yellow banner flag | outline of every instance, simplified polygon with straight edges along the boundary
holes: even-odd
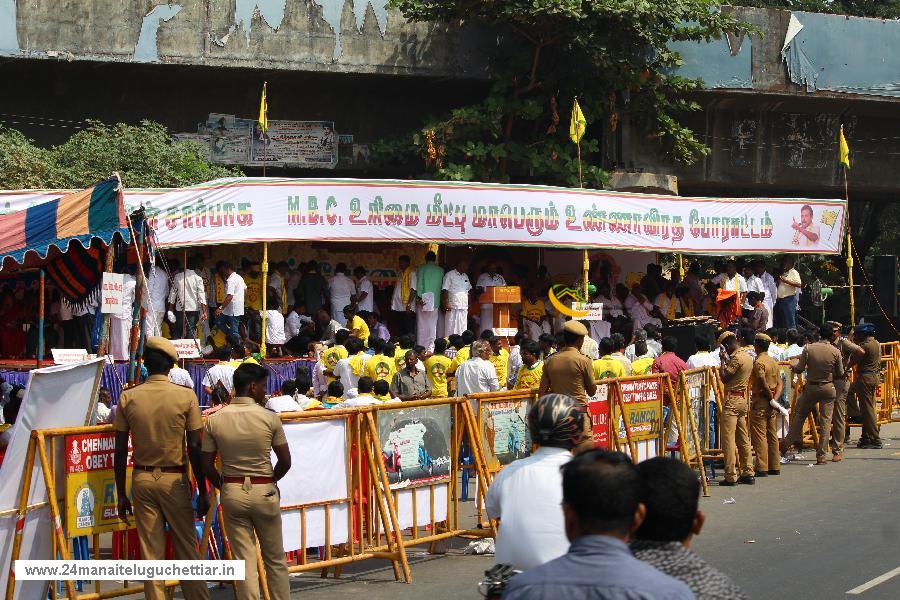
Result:
[[[839,143],[840,161],[847,169],[851,169],[850,154],[850,149],[844,134],[843,125],[841,125],[839,137]]]
[[[261,99],[259,113],[258,122],[262,133],[266,133],[268,129],[267,106],[267,84],[264,82]]]
[[[825,210],[822,214],[821,222],[826,225],[833,227],[835,225],[837,217],[837,212],[832,210]]]
[[[586,121],[576,97],[573,103],[570,125],[570,138],[574,143],[578,144],[584,135],[586,128]]]

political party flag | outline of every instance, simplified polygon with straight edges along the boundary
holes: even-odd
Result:
[[[574,143],[578,144],[584,135],[586,127],[586,121],[576,97],[573,102],[570,125],[570,138]]]
[[[836,222],[837,216],[837,212],[833,210],[824,210],[822,214],[821,223],[831,227],[831,232],[829,236],[829,241],[833,233]]]
[[[850,156],[850,149],[844,134],[843,125],[840,126],[839,142],[840,161],[848,171],[851,167]]]
[[[264,82],[261,98],[258,121],[259,123],[261,132],[266,133],[268,129],[267,106],[267,89],[266,91],[267,84]]]

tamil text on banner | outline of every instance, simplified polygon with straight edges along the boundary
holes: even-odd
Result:
[[[528,399],[513,399],[501,401],[480,401],[479,406],[479,421],[485,457],[489,470],[494,471],[530,454],[532,444],[527,424],[527,415],[529,408]]]
[[[594,448],[610,449],[610,383],[605,382],[598,384],[596,393],[589,400],[588,409],[591,420],[591,425]]]
[[[218,244],[252,241],[390,241],[537,245],[562,248],[593,248],[727,254],[778,252],[833,254],[840,252],[846,213],[846,200],[739,198],[701,198],[645,195],[581,189],[452,182],[230,178],[170,191],[125,190],[126,208],[144,206],[162,246]],[[0,200],[13,211],[56,197],[46,192],[17,192],[0,195]],[[227,140],[228,122],[220,134]]]
[[[79,363],[88,360],[88,354],[85,349],[59,349],[55,348],[50,350],[53,360],[53,362],[58,365]]]
[[[655,440],[660,436],[662,421],[662,392],[661,377],[657,376],[643,379],[619,381],[616,384],[621,394],[622,405],[628,422],[631,441],[636,442]],[[618,421],[617,432],[620,444],[627,444],[627,437],[624,425],[624,421],[620,416]]]
[[[198,339],[179,339],[177,340],[172,340],[172,342],[180,359],[199,358],[200,354],[199,349],[200,347]]]
[[[102,277],[101,294],[101,313],[117,314],[121,313],[124,293],[124,275],[115,273],[104,272]]]
[[[66,532],[68,537],[74,537],[124,529],[128,526],[118,519],[117,503],[117,495],[114,471],[115,432],[72,435],[65,437],[66,509]],[[127,484],[130,488],[131,468],[127,472]],[[128,467],[132,466],[129,448]]]

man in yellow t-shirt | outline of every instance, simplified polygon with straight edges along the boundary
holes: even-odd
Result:
[[[348,336],[338,332],[336,339],[336,344],[332,347],[323,352],[321,359],[327,379],[328,383],[333,382],[335,378],[333,373],[334,369],[339,361],[348,357],[348,352],[346,348],[343,344],[346,340]]]
[[[540,345],[534,340],[529,339],[523,341],[520,345],[520,354],[523,363],[518,372],[515,384],[514,389],[519,390],[523,389],[527,390],[534,389],[538,389],[543,371],[543,361],[539,360],[540,352]]]
[[[539,298],[533,286],[529,286],[526,290],[526,293],[521,305],[520,318],[520,327],[525,333],[527,337],[533,340],[537,340],[542,333],[551,333],[546,307],[543,299]]]
[[[451,363],[449,371],[450,374],[455,374],[460,365],[470,358],[471,344],[475,341],[475,337],[472,331],[466,330],[460,335],[463,346],[457,348],[457,352]]]
[[[490,333],[491,337],[487,339],[491,345],[492,353],[490,360],[495,369],[500,385],[501,390],[506,389],[506,384],[508,377],[509,351],[501,346],[500,338]]]
[[[356,314],[356,309],[355,305],[349,305],[344,308],[343,312],[347,323],[347,328],[350,332],[352,336],[360,339],[367,347],[370,334],[369,327],[363,318]]]
[[[373,349],[377,352],[366,362],[365,371],[365,375],[371,378],[375,382],[380,380],[384,380],[390,383],[396,371],[394,358],[392,354],[393,350],[389,343],[374,337]],[[391,353],[390,357],[387,353]]]
[[[425,373],[432,386],[432,396],[436,398],[446,397],[449,395],[447,378],[447,374],[452,360],[444,354],[447,346],[447,339],[436,339],[434,353],[425,360]]]
[[[249,265],[248,269],[244,276],[246,286],[245,297],[245,309],[259,311],[262,307],[262,276],[259,264],[254,263]]]
[[[615,350],[615,346],[609,337],[603,337],[599,343],[601,358],[593,361],[593,367],[595,378],[599,380],[605,379],[616,378],[625,376],[625,370],[623,364],[610,356]]]
[[[399,337],[397,346],[395,346],[393,355],[395,363],[395,373],[400,371],[405,365],[405,356],[406,352],[412,349],[414,344],[415,338],[409,334],[404,334]]]

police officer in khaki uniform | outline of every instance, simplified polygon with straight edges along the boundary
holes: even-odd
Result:
[[[873,324],[867,323],[856,326],[854,333],[854,338],[859,347],[864,351],[864,355],[859,359],[856,377],[851,389],[858,403],[863,425],[861,438],[857,446],[864,449],[879,449],[883,447],[880,435],[876,411],[875,391],[879,383],[881,362],[881,351],[879,342],[874,338],[875,329]]]
[[[750,413],[750,430],[753,448],[757,458],[756,476],[780,475],[780,456],[778,444],[777,419],[778,411],[770,403],[781,396],[783,385],[777,362],[767,353],[772,340],[766,333],[756,333],[754,339],[756,358],[753,364],[753,372],[750,380],[752,395]]]
[[[200,518],[205,516],[208,506],[200,452],[202,422],[197,399],[193,391],[169,382],[168,374],[178,358],[175,348],[169,340],[161,337],[151,337],[146,341],[143,357],[149,376],[145,382],[122,393],[115,416],[116,444],[114,468],[117,488],[119,518],[126,522],[129,514],[134,515],[143,560],[165,560],[165,524],[171,530],[175,560],[199,560],[192,502],[192,489],[187,474],[187,461],[185,457],[185,437],[187,437],[187,451],[198,486],[197,513]],[[188,600],[209,598],[206,583],[198,580],[181,581],[182,592]],[[164,581],[146,581],[144,585],[145,597],[151,600],[164,600],[165,592]],[[129,431],[133,450],[133,472],[130,502],[126,489],[126,471]]]
[[[803,391],[797,401],[791,420],[788,434],[781,443],[781,451],[786,452],[794,443],[802,443],[802,434],[803,426],[809,414],[818,404],[819,416],[817,424],[818,444],[816,451],[817,465],[827,464],[825,457],[828,447],[831,429],[831,422],[836,394],[834,379],[844,375],[843,362],[840,352],[829,342],[834,329],[828,324],[821,326],[819,339],[805,346],[799,358],[792,362],[792,369],[799,374],[806,370],[806,379]]]
[[[844,371],[844,376],[833,378],[836,391],[836,397],[832,414],[832,423],[830,445],[833,456],[831,461],[838,462],[842,460],[844,446],[848,429],[847,422],[847,399],[850,385],[849,377],[852,367],[865,353],[860,347],[852,342],[842,334],[842,323],[829,320],[828,325],[832,326],[832,334],[831,341],[841,354]]]
[[[734,332],[726,331],[718,338],[721,362],[720,376],[724,384],[725,397],[723,403],[723,413],[721,417],[721,444],[724,456],[725,468],[725,478],[719,485],[733,486],[738,483],[751,485],[756,482],[752,465],[751,445],[747,425],[747,417],[749,408],[748,395],[748,386],[753,367],[753,361],[748,353],[740,347],[740,343]],[[737,465],[739,459],[740,476],[738,476]]]
[[[234,373],[235,399],[207,419],[202,442],[204,472],[211,483],[220,489],[226,531],[235,560],[245,560],[245,580],[237,582],[237,597],[241,600],[260,598],[257,565],[257,538],[265,567],[265,574],[270,596],[273,600],[289,600],[289,578],[283,545],[280,503],[280,495],[275,483],[285,475],[291,466],[291,456],[280,418],[277,414],[264,408],[268,370],[258,365],[244,362]],[[222,473],[217,472],[215,460],[217,452],[221,458]],[[275,453],[277,462],[273,469],[270,451]]]
[[[539,397],[551,393],[566,395],[577,401],[582,407],[587,418],[583,419],[583,437],[576,450],[580,452],[593,448],[592,420],[589,416],[588,398],[596,393],[597,387],[594,377],[592,360],[580,352],[584,339],[588,334],[587,328],[579,321],[567,321],[563,327],[564,347],[545,360],[539,388]]]

